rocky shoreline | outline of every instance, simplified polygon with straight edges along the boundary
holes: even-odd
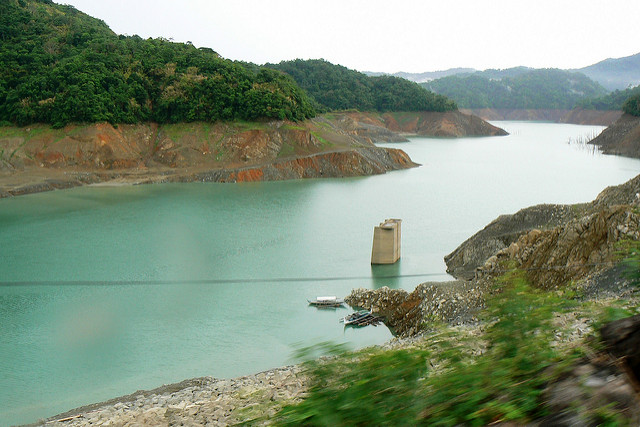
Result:
[[[307,383],[301,366],[295,365],[273,369],[253,375],[230,379],[218,379],[210,377],[196,378],[146,391],[140,391],[104,402],[81,407],[49,418],[33,425],[60,426],[109,426],[140,425],[157,426],[180,425],[196,426],[200,425],[217,426],[234,425],[243,422],[249,422],[253,425],[262,425],[283,406],[300,400],[306,391]]]

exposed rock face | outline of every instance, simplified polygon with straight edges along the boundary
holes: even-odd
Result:
[[[637,204],[640,200],[640,174],[625,183],[615,186],[611,186],[604,189],[591,204],[593,209],[600,209],[608,206],[628,204]]]
[[[546,289],[552,289],[563,285],[572,280],[577,281],[596,271],[608,269],[614,265],[615,243],[623,239],[640,240],[640,217],[630,205],[616,205],[570,221],[566,224],[549,230],[533,230],[523,235],[508,247],[499,251],[475,272],[477,277],[502,274],[505,265],[525,269],[533,285]]]
[[[636,158],[640,158],[640,118],[625,114],[601,133],[589,143],[596,145],[606,154],[614,154]]]
[[[573,220],[586,221],[588,216],[599,212],[603,212],[611,206],[637,204],[640,200],[640,174],[626,183],[603,190],[593,202],[587,204],[569,205],[539,205],[523,209],[515,214],[501,216],[463,243],[451,253],[445,257],[448,272],[457,278],[467,280],[474,277],[476,269],[484,265],[487,260],[498,252],[506,249],[524,235],[533,230],[545,232],[563,226]],[[535,235],[531,235],[528,239],[533,239]],[[620,219],[616,216],[610,219]],[[563,234],[560,238],[568,237]]]
[[[482,230],[471,237],[444,258],[447,266],[447,272],[458,279],[469,280],[473,278],[476,270],[490,257],[497,252],[508,247],[518,239],[522,234],[534,229],[553,227],[565,223],[576,216],[579,211],[584,209],[580,206],[574,207],[567,205],[537,205],[521,210],[513,215],[502,215],[493,221]]]

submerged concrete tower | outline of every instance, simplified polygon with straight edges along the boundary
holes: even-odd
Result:
[[[386,219],[384,222],[374,228],[374,232],[371,261],[371,264],[393,264],[400,258],[401,248],[401,219]]]

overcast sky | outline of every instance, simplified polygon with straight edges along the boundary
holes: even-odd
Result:
[[[436,71],[455,67],[488,68],[507,68],[520,65],[538,68],[580,68],[610,57],[617,58],[640,52],[640,38],[638,34],[639,0],[405,0],[58,0],[54,1],[69,4],[90,15],[102,19],[117,33],[145,37],[162,37],[180,42],[191,41],[196,47],[210,47],[226,58],[260,64],[297,58],[310,59],[321,58],[359,71],[410,72]]]

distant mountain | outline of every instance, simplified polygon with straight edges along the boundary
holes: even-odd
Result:
[[[393,74],[378,72],[371,72],[365,71],[363,73],[369,76],[380,76],[389,75],[404,78],[419,83],[427,82],[444,77],[454,75],[475,73],[477,70],[470,68],[452,68],[446,70],[430,72],[415,73],[401,72],[393,73]]]
[[[640,85],[640,53],[626,57],[620,58],[610,58],[580,69],[570,69],[564,71],[580,72],[601,85],[608,91],[623,90],[633,86]],[[403,78],[420,83],[428,82],[446,77],[475,74],[492,79],[501,79],[505,77],[514,77],[535,69],[522,66],[505,69],[490,69],[479,71],[472,68],[454,68],[442,71],[416,73],[398,72],[391,75]],[[374,72],[363,72],[370,76],[386,75],[388,73]]]
[[[630,86],[636,86],[640,84],[640,53],[626,57],[614,59],[610,58],[602,61],[590,66],[575,70],[583,73],[593,80],[597,81],[603,86],[610,91],[627,89]]]
[[[505,70],[489,70],[468,75],[447,76],[422,85],[438,94],[444,95],[452,99],[462,108],[532,109],[572,109],[577,102],[585,98],[593,98],[605,95],[607,90],[581,73],[554,69],[527,69],[523,67],[513,69]]]

